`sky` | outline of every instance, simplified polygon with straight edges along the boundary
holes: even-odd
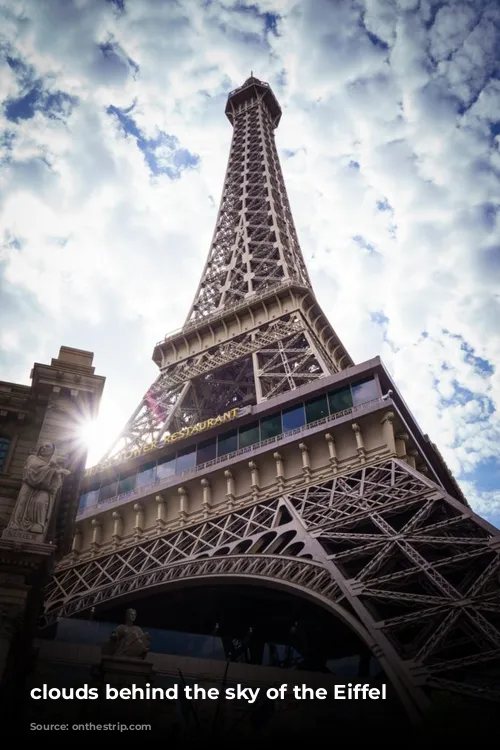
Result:
[[[500,526],[500,5],[494,0],[266,0],[230,3],[211,0],[0,0],[0,378],[27,384],[33,362],[50,362],[62,345],[93,351],[96,372],[107,377],[97,428],[93,432],[89,464],[99,460],[158,373],[150,358],[156,341],[183,324],[196,289],[211,240],[229,151],[232,128],[223,113],[227,95],[252,73],[272,85],[284,112],[276,137],[297,230],[318,300],[356,363],[380,355],[424,431],[436,443],[475,510]]]

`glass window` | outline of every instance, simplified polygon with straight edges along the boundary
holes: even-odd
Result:
[[[196,466],[196,445],[178,452],[177,456],[176,469],[176,473],[188,470]]]
[[[82,511],[89,507],[95,506],[98,503],[99,489],[95,489],[81,495],[79,505],[78,512]]]
[[[0,440],[0,471],[2,471],[5,464],[10,445],[10,439],[2,437]]]
[[[164,479],[175,474],[176,472],[176,459],[175,454],[171,455],[162,457],[158,462],[156,469],[156,476],[157,480]]]
[[[233,452],[237,450],[237,430],[232,430],[219,436],[218,441],[218,456],[223,456]]]
[[[344,410],[352,408],[352,396],[350,387],[345,387],[328,393],[328,399],[331,414],[335,414]]]
[[[261,440],[265,440],[269,438],[275,437],[282,433],[282,426],[281,413],[277,413],[279,414],[269,416],[262,419],[260,423]]]
[[[255,444],[259,442],[259,424],[260,423],[256,422],[245,426],[239,429],[239,448],[244,448]]]
[[[352,394],[353,404],[356,405],[362,404],[377,398],[378,394],[377,384],[374,378],[371,378],[352,385]]]
[[[285,432],[290,431],[305,425],[305,416],[303,403],[299,405],[290,408],[282,412],[283,424],[283,431]]]
[[[128,472],[123,475],[120,474],[117,493],[119,495],[129,492],[135,489],[136,483],[136,479],[137,475],[135,469],[134,472]]]
[[[305,402],[306,423],[309,424],[325,417],[329,416],[327,400],[326,394],[324,394]]]
[[[114,482],[101,486],[99,493],[99,501],[100,503],[104,501],[117,495],[117,491],[118,483],[116,479]]]
[[[136,477],[136,487],[142,487],[155,482],[156,476],[156,462],[151,462],[140,467],[138,473]]]
[[[199,465],[212,460],[216,458],[217,448],[217,443],[216,438],[204,441],[198,444],[197,449],[197,458],[196,462],[198,466]]]

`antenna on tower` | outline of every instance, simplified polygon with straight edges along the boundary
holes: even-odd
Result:
[[[249,77],[253,77],[253,70],[251,70],[251,76]]]

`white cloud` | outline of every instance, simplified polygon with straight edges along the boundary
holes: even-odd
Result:
[[[149,359],[155,341],[183,322],[201,273],[213,230],[232,132],[223,114],[226,94],[253,72],[272,83],[285,113],[276,137],[280,148],[295,154],[282,160],[298,232],[318,296],[335,328],[357,361],[381,353],[409,405],[456,473],[467,474],[465,485],[483,513],[498,504],[497,491],[481,491],[481,477],[472,478],[481,462],[495,457],[500,442],[499,227],[500,115],[500,82],[494,65],[500,37],[500,10],[495,2],[346,2],[266,0],[253,4],[139,1],[128,3],[124,14],[112,2],[26,1],[4,3],[3,50],[29,67],[24,71],[4,63],[0,80],[4,100],[28,94],[36,78],[48,97],[63,92],[74,99],[59,102],[58,118],[47,117],[47,108],[17,123],[0,114],[0,152],[6,160],[0,174],[0,222],[5,232],[3,267],[13,309],[22,309],[24,317],[0,342],[5,379],[26,380],[33,360],[50,360],[62,342],[96,351],[96,369],[109,377],[102,409],[103,424],[113,423],[100,448],[125,420],[156,373]],[[125,133],[107,107],[127,109],[145,140],[167,133],[199,161],[197,169],[185,170],[179,179],[152,174],[133,132]],[[159,164],[172,167],[172,148],[165,141],[155,153]],[[278,38],[269,30],[264,13],[277,14]],[[389,320],[383,325],[372,321],[372,313],[381,313]],[[490,364],[481,368],[469,350]],[[21,308],[21,290],[32,307]]]

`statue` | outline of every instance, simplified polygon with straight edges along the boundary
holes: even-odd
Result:
[[[12,517],[8,525],[9,530],[19,530],[35,536],[35,541],[44,541],[57,494],[63,484],[63,477],[69,475],[70,471],[60,466],[58,459],[54,458],[55,450],[55,445],[49,442],[44,442],[38,447],[36,454],[28,456],[23,470],[22,483]]]
[[[125,624],[119,625],[112,634],[105,650],[107,655],[117,657],[132,657],[145,659],[151,644],[149,633],[144,633],[141,628],[134,624],[136,619],[137,614],[135,609],[130,608],[126,610],[125,620]]]

